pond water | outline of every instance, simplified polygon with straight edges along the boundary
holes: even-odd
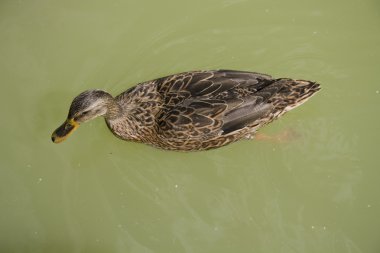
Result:
[[[208,252],[380,252],[380,152],[380,74],[380,2],[372,0],[322,1],[257,1],[235,0],[179,1],[69,1],[17,1],[0,2],[0,107],[2,118],[0,137],[0,252]],[[145,145],[121,141],[110,133],[101,118],[83,125],[64,143],[57,145],[50,141],[51,132],[65,119],[72,98],[84,90],[98,87],[116,95],[139,82],[183,71],[220,68],[262,72],[278,77],[287,77],[319,81],[323,90],[305,104],[264,128],[261,132],[270,135],[277,135],[289,130],[297,133],[297,138],[285,142],[267,141],[242,141],[213,151],[188,153],[161,151]]]

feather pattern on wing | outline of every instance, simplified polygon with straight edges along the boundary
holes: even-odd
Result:
[[[185,131],[188,133],[182,138],[189,138],[189,134],[193,138],[209,138],[213,136],[225,135],[253,123],[268,113],[272,106],[266,102],[270,96],[267,92],[260,94],[259,91],[268,86],[274,81],[270,76],[256,73],[235,71],[205,71],[185,73],[181,74],[175,78],[171,77],[158,80],[158,91],[165,96],[165,104],[161,113],[159,114],[158,119],[160,130],[166,137],[178,138],[177,131]]]

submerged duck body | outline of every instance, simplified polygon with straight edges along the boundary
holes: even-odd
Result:
[[[217,70],[215,71],[194,71],[177,74],[141,83],[127,90],[114,98],[107,92],[99,90],[88,90],[77,96],[72,102],[67,120],[52,134],[52,140],[57,143],[62,141],[82,123],[99,116],[103,116],[110,130],[118,137],[124,140],[145,143],[162,149],[184,151],[206,150],[223,146],[241,139],[252,138],[259,128],[271,122],[288,111],[300,105],[320,89],[319,84],[309,81],[284,78],[275,79],[268,75],[250,72],[227,70]]]

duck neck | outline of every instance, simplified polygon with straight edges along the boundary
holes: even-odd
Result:
[[[108,120],[114,120],[120,117],[121,117],[122,113],[122,109],[119,103],[111,96],[106,100],[108,100],[106,105],[107,107],[107,111],[105,115],[103,116]]]

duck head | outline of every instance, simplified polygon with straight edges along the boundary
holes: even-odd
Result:
[[[72,132],[78,128],[80,124],[88,121],[97,117],[106,115],[108,111],[109,105],[115,103],[113,97],[108,93],[104,91],[100,90],[88,90],[83,92],[73,99],[69,111],[68,116],[64,123],[55,130],[52,135],[51,138],[54,143],[59,143],[65,140]]]

